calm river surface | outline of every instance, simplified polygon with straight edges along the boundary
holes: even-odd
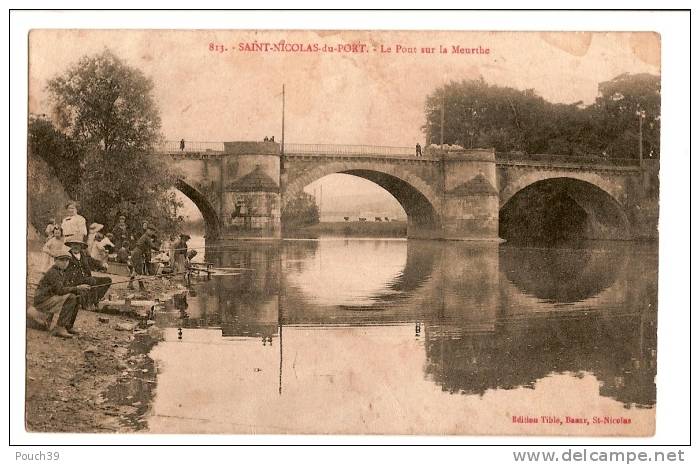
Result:
[[[632,243],[594,243],[572,248],[524,248],[506,245],[383,239],[339,239],[228,243],[207,251],[207,260],[236,273],[196,283],[184,306],[158,314],[157,323],[165,329],[165,339],[150,352],[158,367],[156,397],[147,423],[151,432],[216,433],[453,434],[520,434],[653,435],[656,388],[657,254],[655,245]],[[566,423],[566,417],[579,419],[581,423]]]

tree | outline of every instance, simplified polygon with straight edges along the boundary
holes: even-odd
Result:
[[[51,166],[65,164],[65,169],[60,169],[60,179],[70,187],[70,191],[81,203],[81,212],[89,221],[112,225],[119,214],[126,214],[132,222],[150,221],[168,231],[176,231],[181,220],[177,213],[178,202],[168,189],[174,185],[175,177],[164,162],[152,154],[152,147],[159,140],[160,119],[157,107],[152,96],[153,83],[140,70],[127,66],[108,49],[99,54],[84,57],[62,74],[48,81],[48,89],[53,105],[53,113],[58,125],[56,141],[67,140],[66,146],[47,158],[56,158]],[[40,133],[50,133],[48,128],[36,126]]]
[[[515,151],[564,155],[604,155],[617,157],[636,158],[638,150],[639,122],[638,111],[644,111],[646,117],[643,121],[643,141],[645,156],[658,157],[659,143],[660,78],[649,74],[623,75],[599,84],[599,95],[594,104],[586,106],[579,102],[568,104],[556,104],[546,101],[533,90],[520,90],[488,84],[484,79],[452,82],[436,90],[426,98],[425,111],[426,123],[423,127],[429,143],[440,143],[441,130],[444,136],[443,142],[468,148],[479,147],[492,147],[501,152]]]
[[[40,158],[52,168],[57,178],[61,180],[62,186],[69,195],[76,196],[78,192],[83,169],[81,165],[84,154],[78,145],[69,137],[56,129],[52,123],[43,115],[30,115],[28,126],[28,151],[30,155]]]
[[[107,154],[131,151],[146,151],[159,138],[160,118],[157,107],[152,97],[153,84],[140,70],[127,66],[109,50],[104,50],[101,54],[83,57],[78,63],[70,67],[65,73],[50,80],[47,86],[54,104],[55,116],[59,123],[59,127],[75,140],[87,144],[98,146]]]
[[[468,148],[475,147],[495,147],[497,151],[538,151],[543,144],[535,136],[533,130],[545,121],[542,117],[548,104],[532,90],[520,91],[511,88],[490,85],[482,79],[476,80],[466,80],[459,82],[452,82],[437,90],[426,98],[426,124],[423,128],[428,135],[428,143],[440,143],[441,128],[444,108],[443,142]]]
[[[615,157],[625,157],[634,158],[638,156],[639,118],[639,111],[644,113],[642,128],[644,157],[658,158],[660,146],[660,108],[661,104],[660,87],[660,77],[649,74],[634,74],[624,73],[611,80],[599,83],[599,94],[592,109],[601,123],[600,136],[605,143],[605,149]]]
[[[301,192],[298,196],[288,200],[282,212],[282,223],[286,229],[293,229],[308,226],[319,223],[320,219],[320,215],[318,207],[315,202],[315,198],[311,195],[305,192]]]

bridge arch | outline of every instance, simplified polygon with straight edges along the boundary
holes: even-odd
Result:
[[[532,184],[550,179],[557,179],[564,178],[578,180],[592,185],[603,191],[620,204],[623,204],[626,198],[626,194],[624,188],[608,178],[596,172],[561,170],[542,170],[526,169],[519,173],[511,179],[508,179],[505,184],[501,186],[500,199],[499,207],[501,208],[517,193]]]
[[[400,204],[407,215],[409,234],[413,231],[438,229],[441,222],[440,213],[440,197],[434,189],[424,180],[415,174],[389,163],[379,163],[367,161],[336,161],[316,166],[297,175],[290,174],[284,193],[284,202],[300,194],[305,186],[330,174],[347,174],[363,178],[373,182],[388,191]]]
[[[507,240],[517,240],[555,242],[562,240],[577,239],[626,240],[630,238],[630,222],[624,209],[610,186],[601,185],[573,177],[563,176],[542,178],[530,183],[517,182],[502,191],[499,213],[499,236]]]
[[[182,178],[178,178],[175,183],[175,187],[192,201],[198,208],[204,220],[207,239],[215,239],[219,237],[221,233],[220,221],[217,213],[205,195]]]

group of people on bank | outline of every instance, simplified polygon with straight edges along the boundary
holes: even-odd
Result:
[[[59,224],[52,218],[45,229],[47,240],[42,250],[43,258],[42,269],[43,275],[34,294],[33,307],[28,310],[28,317],[51,331],[53,335],[69,339],[78,332],[73,326],[79,309],[95,310],[97,305],[104,297],[112,283],[111,277],[94,276],[92,272],[107,272],[109,260],[127,264],[130,277],[128,287],[132,290],[134,281],[138,282],[140,290],[144,290],[143,277],[159,272],[152,264],[154,253],[158,254],[161,269],[165,263],[173,274],[183,274],[187,268],[190,260],[196,253],[193,249],[188,253],[187,242],[191,237],[183,233],[177,240],[173,235],[166,244],[158,240],[156,228],[144,221],[142,230],[133,235],[127,225],[125,216],[120,216],[111,233],[103,234],[103,225],[93,222],[88,229],[86,219],[79,214],[77,201],[66,204],[66,215]],[[58,314],[57,323],[51,328],[54,314]],[[136,235],[140,237],[130,246]]]

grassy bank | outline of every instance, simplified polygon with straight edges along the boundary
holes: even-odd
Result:
[[[323,222],[315,225],[287,230],[285,232],[285,237],[294,237],[313,238],[326,236],[355,237],[405,237],[407,228],[406,222],[379,222],[369,221],[365,222],[353,221],[346,222]]]

